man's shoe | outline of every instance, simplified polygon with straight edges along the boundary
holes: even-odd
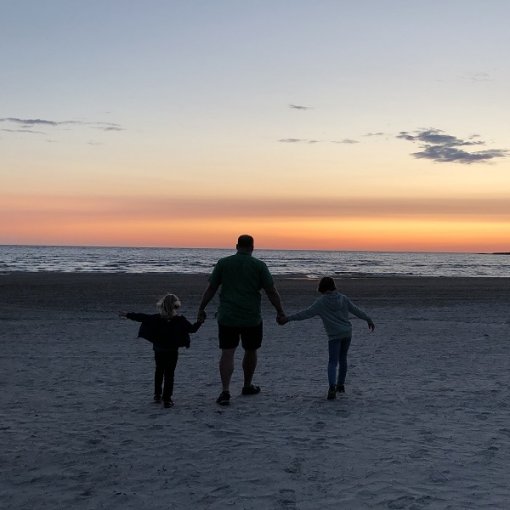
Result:
[[[222,392],[219,396],[216,401],[219,405],[226,406],[224,405],[229,405],[230,401],[230,393],[227,391],[222,391]]]
[[[254,395],[260,393],[261,389],[259,386],[250,385],[248,386],[244,386],[242,389],[242,395]]]
[[[332,400],[336,398],[336,388],[333,384],[332,386],[330,386],[328,391],[327,398],[328,400]]]
[[[345,388],[343,384],[339,385],[337,385],[336,388],[337,393],[345,393]]]
[[[154,395],[153,399],[155,403],[160,403],[161,401],[161,395],[157,394],[154,394]]]
[[[170,408],[174,406],[174,402],[170,399],[169,400],[165,400],[164,403],[164,408]]]

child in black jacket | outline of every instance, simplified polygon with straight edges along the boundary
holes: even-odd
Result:
[[[178,358],[178,347],[190,348],[190,333],[196,332],[200,327],[203,321],[192,324],[183,316],[177,314],[177,310],[181,305],[179,298],[173,294],[167,294],[159,300],[157,304],[160,313],[151,315],[139,313],[120,312],[119,316],[142,323],[138,335],[150,341],[153,345],[155,357],[154,401],[159,403],[163,399],[164,406],[168,408],[174,405],[172,399],[174,380],[174,374]],[[162,391],[163,379],[164,386]]]

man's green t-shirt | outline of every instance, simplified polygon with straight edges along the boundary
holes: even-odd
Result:
[[[209,279],[210,283],[215,286],[221,286],[220,295],[220,302],[217,319],[220,324],[227,326],[244,326],[248,327],[257,326],[261,321],[261,297],[260,290],[270,288],[274,285],[272,277],[265,263],[247,253],[239,252],[234,255],[220,259],[217,263]]]

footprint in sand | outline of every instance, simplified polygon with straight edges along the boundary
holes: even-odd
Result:
[[[279,491],[280,495],[277,500],[278,508],[287,509],[297,509],[295,491],[290,489],[282,489]]]

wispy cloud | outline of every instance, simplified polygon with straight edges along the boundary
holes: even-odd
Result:
[[[345,139],[341,140],[332,140],[331,143],[340,144],[355,144],[360,143],[359,141],[352,139]]]
[[[59,125],[59,123],[54,121],[47,120],[41,119],[25,119],[10,117],[5,118],[0,118],[0,122],[5,122],[24,126],[28,127],[36,125],[55,126]]]
[[[281,143],[295,144],[299,143],[310,144],[316,144],[321,142],[320,140],[312,139],[291,138],[284,138],[284,139],[277,140]]]
[[[453,162],[463,164],[469,164],[481,162],[487,162],[495,158],[502,158],[507,157],[509,151],[498,149],[492,149],[476,151],[467,151],[458,147],[464,147],[485,145],[484,141],[478,139],[480,135],[473,135],[466,139],[462,139],[445,133],[441,130],[432,128],[417,131],[412,133],[405,131],[400,132],[397,138],[420,144],[421,150],[412,154],[415,158],[428,159],[437,162]]]
[[[465,74],[463,78],[472,82],[485,82],[492,81],[492,78],[489,73],[483,72],[470,72]]]
[[[383,132],[368,132],[370,133],[366,133],[364,136],[368,137],[383,136],[386,134]]]
[[[283,139],[279,139],[278,141],[282,143],[305,143],[309,141],[305,139],[295,138],[285,138]]]
[[[43,132],[30,129],[12,129],[4,128],[0,131],[12,133],[18,133],[37,134],[46,134]]]
[[[122,131],[123,129],[119,124],[107,122],[81,121],[71,120],[57,121],[45,119],[34,118],[3,117],[5,118],[0,118],[0,122],[4,123],[8,125],[19,126],[21,129],[3,129],[3,131],[18,132],[30,132],[40,134],[47,134],[40,131],[30,131],[31,128],[38,127],[41,129],[45,127],[53,128],[61,126],[85,126],[106,131]]]
[[[325,140],[310,139],[294,138],[284,138],[277,141],[283,143],[296,144],[301,143],[308,144],[312,144],[323,143]],[[353,139],[344,139],[342,140],[332,140],[328,143],[341,144],[356,144],[361,142]]]
[[[89,125],[91,125],[97,128],[97,129],[101,129],[105,131],[123,131],[124,129],[119,124],[115,123],[99,122],[95,122],[97,123],[89,123]]]
[[[304,111],[312,109],[313,107],[301,105],[291,104],[289,104],[289,108],[292,109],[294,109]]]

